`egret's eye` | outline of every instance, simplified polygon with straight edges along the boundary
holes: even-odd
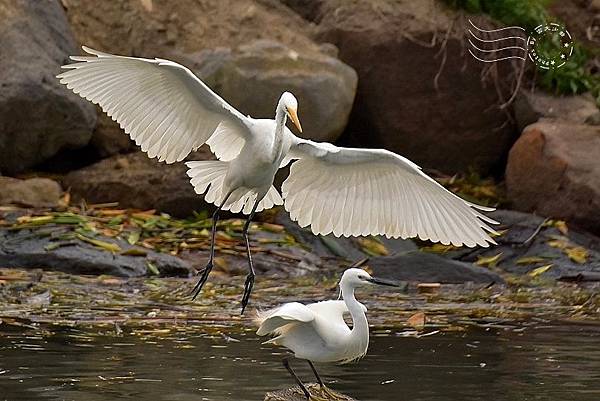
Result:
[[[367,280],[367,277],[363,275],[359,275],[358,278],[362,280]]]

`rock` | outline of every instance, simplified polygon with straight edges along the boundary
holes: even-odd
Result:
[[[83,44],[113,53],[137,56],[170,58],[173,54],[187,54],[219,47],[235,48],[256,39],[275,39],[299,52],[319,52],[319,46],[309,38],[310,24],[276,0],[247,1],[231,0],[192,0],[162,1],[159,6],[157,1],[112,0],[99,2],[87,0],[65,0],[67,14],[76,37]],[[146,6],[153,3],[153,7]]]
[[[583,124],[596,118],[600,113],[591,94],[567,96],[555,96],[539,91],[534,92],[528,91],[521,91],[515,101],[514,106],[515,117],[519,131],[523,131],[527,126],[536,122],[542,118],[554,118],[573,122],[579,124]]]
[[[522,211],[534,211],[538,214],[566,220],[595,233],[600,233],[600,165],[597,158],[600,153],[600,127],[548,119],[529,126],[511,149],[506,170],[506,182],[509,198],[515,208]]]
[[[189,58],[193,68],[206,83],[237,109],[255,118],[274,118],[274,111],[281,93],[287,90],[291,92],[298,98],[300,117],[305,134],[297,134],[314,140],[333,142],[340,136],[346,125],[354,99],[357,82],[356,71],[335,58],[317,53],[302,53],[273,41],[260,40],[240,47],[234,51],[227,49],[206,50]]]
[[[600,2],[597,0],[563,0],[549,3],[547,8],[553,18],[565,23],[572,37],[576,39],[581,44],[588,48],[597,50],[600,42]],[[596,60],[600,61],[597,51],[591,53],[596,55]]]
[[[600,238],[587,233],[578,232],[570,226],[566,235],[555,226],[550,224],[543,225],[545,219],[539,216],[510,210],[498,210],[488,215],[494,219],[502,223],[497,229],[506,233],[496,238],[498,245],[488,248],[466,249],[448,253],[446,256],[468,262],[474,262],[480,258],[488,258],[501,254],[494,269],[519,275],[534,274],[534,270],[550,265],[543,273],[536,274],[546,278],[573,280],[579,279],[584,280],[600,272]],[[586,254],[584,261],[574,259],[568,255],[578,249]]]
[[[186,174],[187,167],[182,163],[168,165],[149,158],[142,151],[130,154],[113,156],[88,167],[67,174],[62,181],[65,188],[69,189],[75,200],[84,199],[90,203],[119,202],[120,207],[125,207],[145,210],[153,209],[179,217],[189,216],[195,211],[213,209],[212,205],[206,204],[201,196],[195,193]],[[201,152],[196,152],[191,159],[198,160],[208,159],[213,157],[204,146]]]
[[[371,258],[368,263],[372,270],[375,276],[401,281],[414,282],[431,282],[455,284],[468,282],[483,283],[502,283],[505,281],[497,274],[484,268],[470,264],[441,257],[437,255],[419,251],[413,251],[392,256]]]
[[[74,243],[49,250],[45,247],[53,244],[51,236],[41,236],[26,230],[16,231],[0,230],[0,266],[12,268],[42,268],[76,274],[88,274],[95,275],[106,274],[127,277],[134,277],[152,274],[148,267],[148,263],[152,263],[163,276],[188,276],[191,269],[189,264],[176,257],[170,255],[157,253],[144,248],[132,246],[123,241],[102,237],[102,241],[118,244],[123,250],[134,249],[145,254],[145,256],[130,256],[117,253],[112,253],[80,241]]]
[[[321,6],[316,20],[319,40],[334,43],[339,49],[339,58],[357,71],[359,79],[356,100],[346,133],[342,139],[345,144],[385,148],[404,155],[423,167],[432,168],[451,173],[466,170],[471,166],[484,175],[502,163],[516,137],[516,132],[505,113],[498,108],[500,103],[493,82],[482,82],[481,74],[484,64],[476,60],[465,51],[463,17],[438,1],[419,1],[405,0],[390,2],[382,0],[362,1],[333,0],[320,2]],[[499,84],[501,88],[508,76],[502,69],[507,65],[499,65]],[[449,39],[441,50],[447,31]],[[434,84],[439,71],[438,88]]]
[[[98,108],[98,120],[96,128],[93,133],[90,145],[95,151],[98,157],[103,158],[109,157],[117,154],[130,152],[135,150],[136,148],[135,142],[131,140],[129,136],[121,129],[118,123],[114,121],[107,115]]]
[[[264,401],[306,401],[306,397],[298,385],[290,388],[266,393]],[[335,399],[321,394],[319,385],[316,383],[305,383],[306,387],[311,394],[319,397],[319,399],[329,399],[339,401],[355,401],[355,399],[343,394],[334,391],[330,389],[336,395]]]
[[[64,148],[77,148],[86,145],[90,139],[96,118],[93,105],[67,90],[54,76],[61,72],[59,67],[67,62],[67,56],[78,51],[62,7],[57,0],[43,1],[16,0],[0,3],[0,30],[2,37],[0,48],[0,75],[2,79],[0,97],[0,171],[7,173],[20,172],[45,160]]]
[[[62,188],[58,183],[50,179],[44,178],[34,178],[23,180],[7,177],[0,177],[0,205],[13,205],[37,208],[48,207],[54,207],[58,206],[60,198],[62,194]]]
[[[307,228],[302,228],[295,222],[290,219],[288,213],[284,210],[280,210],[275,217],[275,221],[284,227],[288,233],[292,235],[297,241],[310,249],[312,253],[322,258],[326,258],[337,257],[342,258],[351,263],[359,261],[369,256],[363,249],[359,241],[363,238],[349,237],[336,237],[332,234],[325,236],[315,235]],[[412,240],[392,239],[387,239],[381,236],[379,239],[389,254],[394,255],[401,252],[406,252],[415,250],[418,248]]]
[[[67,14],[77,38],[83,44],[116,54],[167,58],[191,67],[199,51],[207,50],[206,58],[210,64],[217,63],[218,67],[212,71],[215,75],[201,78],[214,79],[218,87],[210,85],[225,99],[254,117],[273,117],[276,103],[283,90],[292,90],[300,99],[300,116],[306,132],[311,138],[333,140],[340,135],[347,122],[356,86],[356,74],[352,69],[330,56],[333,46],[320,46],[310,39],[311,25],[276,0],[247,1],[231,0],[184,0],[168,2],[144,1],[116,0],[104,2],[91,2],[87,0],[67,0]],[[128,152],[131,144],[128,139],[118,135],[119,129],[117,124],[102,116],[91,143],[101,157]],[[275,40],[281,45],[267,46],[258,42],[252,46],[247,46],[249,42],[261,39]],[[223,55],[223,48],[236,49],[243,45],[243,49]],[[260,74],[255,75],[256,62],[260,64]],[[268,72],[263,72],[264,63],[269,66]],[[290,55],[298,57],[294,62]]]

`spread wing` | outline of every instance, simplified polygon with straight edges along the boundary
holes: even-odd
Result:
[[[289,176],[282,187],[285,208],[293,220],[303,227],[310,226],[313,233],[325,235],[332,233],[337,236],[383,235],[394,238],[418,237],[423,240],[429,240],[446,244],[486,247],[496,242],[487,234],[495,231],[488,225],[497,223],[476,210],[490,211],[494,209],[476,205],[459,198],[421,171],[419,167],[407,159],[386,150],[344,148],[325,143],[319,143],[296,138],[287,155],[298,160],[292,164]]]
[[[257,322],[260,324],[257,333],[260,336],[276,332],[279,328],[291,323],[307,323],[313,321],[315,317],[314,313],[306,306],[297,302],[285,303],[279,307],[258,314]]]
[[[59,75],[60,82],[84,98],[98,105],[121,126],[149,157],[170,163],[183,160],[189,153],[208,141],[212,134],[217,131],[219,139],[211,149],[217,154],[228,154],[230,145],[238,150],[250,133],[247,124],[248,119],[217,95],[187,68],[172,61],[161,59],[147,59],[112,55],[83,46],[83,50],[92,56],[71,56],[76,63],[63,66],[67,71]]]

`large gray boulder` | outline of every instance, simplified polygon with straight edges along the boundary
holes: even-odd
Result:
[[[77,47],[60,3],[54,0],[48,1],[13,0],[0,2],[0,146],[0,172],[15,173],[26,169],[53,156],[61,149],[83,147],[90,140],[96,117],[94,106],[67,90],[55,77],[60,71],[59,67],[67,62],[67,55],[77,53]]]
[[[305,15],[317,24],[317,39],[338,46],[340,60],[354,68],[359,78],[356,100],[344,139],[348,144],[385,148],[403,154],[424,167],[433,168],[449,173],[466,170],[471,166],[483,174],[502,164],[517,134],[506,113],[499,108],[500,102],[494,81],[482,79],[481,72],[485,65],[466,53],[464,38],[465,30],[464,21],[459,14],[438,1],[401,0],[392,2],[383,0],[355,1],[331,0],[317,2],[318,10],[313,2]],[[500,70],[497,82],[499,88],[507,87],[508,73]],[[295,9],[304,9],[305,0],[286,0],[287,4]],[[483,26],[491,25],[482,21]]]
[[[278,42],[263,40],[259,40],[233,50],[222,48],[204,51],[189,58],[195,71],[217,92],[237,109],[255,118],[273,118],[278,99],[283,91],[290,91],[298,98],[300,119],[305,133],[300,136],[320,141],[335,141],[341,134],[347,123],[354,99],[357,83],[357,76],[354,70],[334,57],[315,52],[305,53],[299,52]]]
[[[564,219],[597,234],[600,233],[600,166],[597,159],[600,154],[600,126],[594,126],[549,119],[545,119],[528,127],[510,151],[506,172],[506,181],[509,199],[516,209],[529,212],[535,211],[539,215]]]

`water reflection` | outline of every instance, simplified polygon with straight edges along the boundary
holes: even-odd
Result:
[[[102,401],[107,400],[262,400],[265,392],[291,385],[290,379],[280,364],[283,353],[268,346],[261,346],[260,339],[251,334],[236,334],[234,339],[218,336],[157,335],[149,332],[115,337],[97,335],[71,329],[58,335],[41,336],[18,332],[5,332],[0,339],[0,399],[13,401],[50,400]],[[417,339],[399,336],[392,330],[384,336],[372,336],[370,353],[360,363],[346,366],[322,366],[320,370],[333,388],[362,400],[464,401],[492,399],[502,401],[545,400],[552,401],[595,401],[600,399],[600,328],[591,326],[552,326],[516,330],[498,330],[443,333]],[[299,373],[307,379],[311,378],[309,369],[297,363]]]

